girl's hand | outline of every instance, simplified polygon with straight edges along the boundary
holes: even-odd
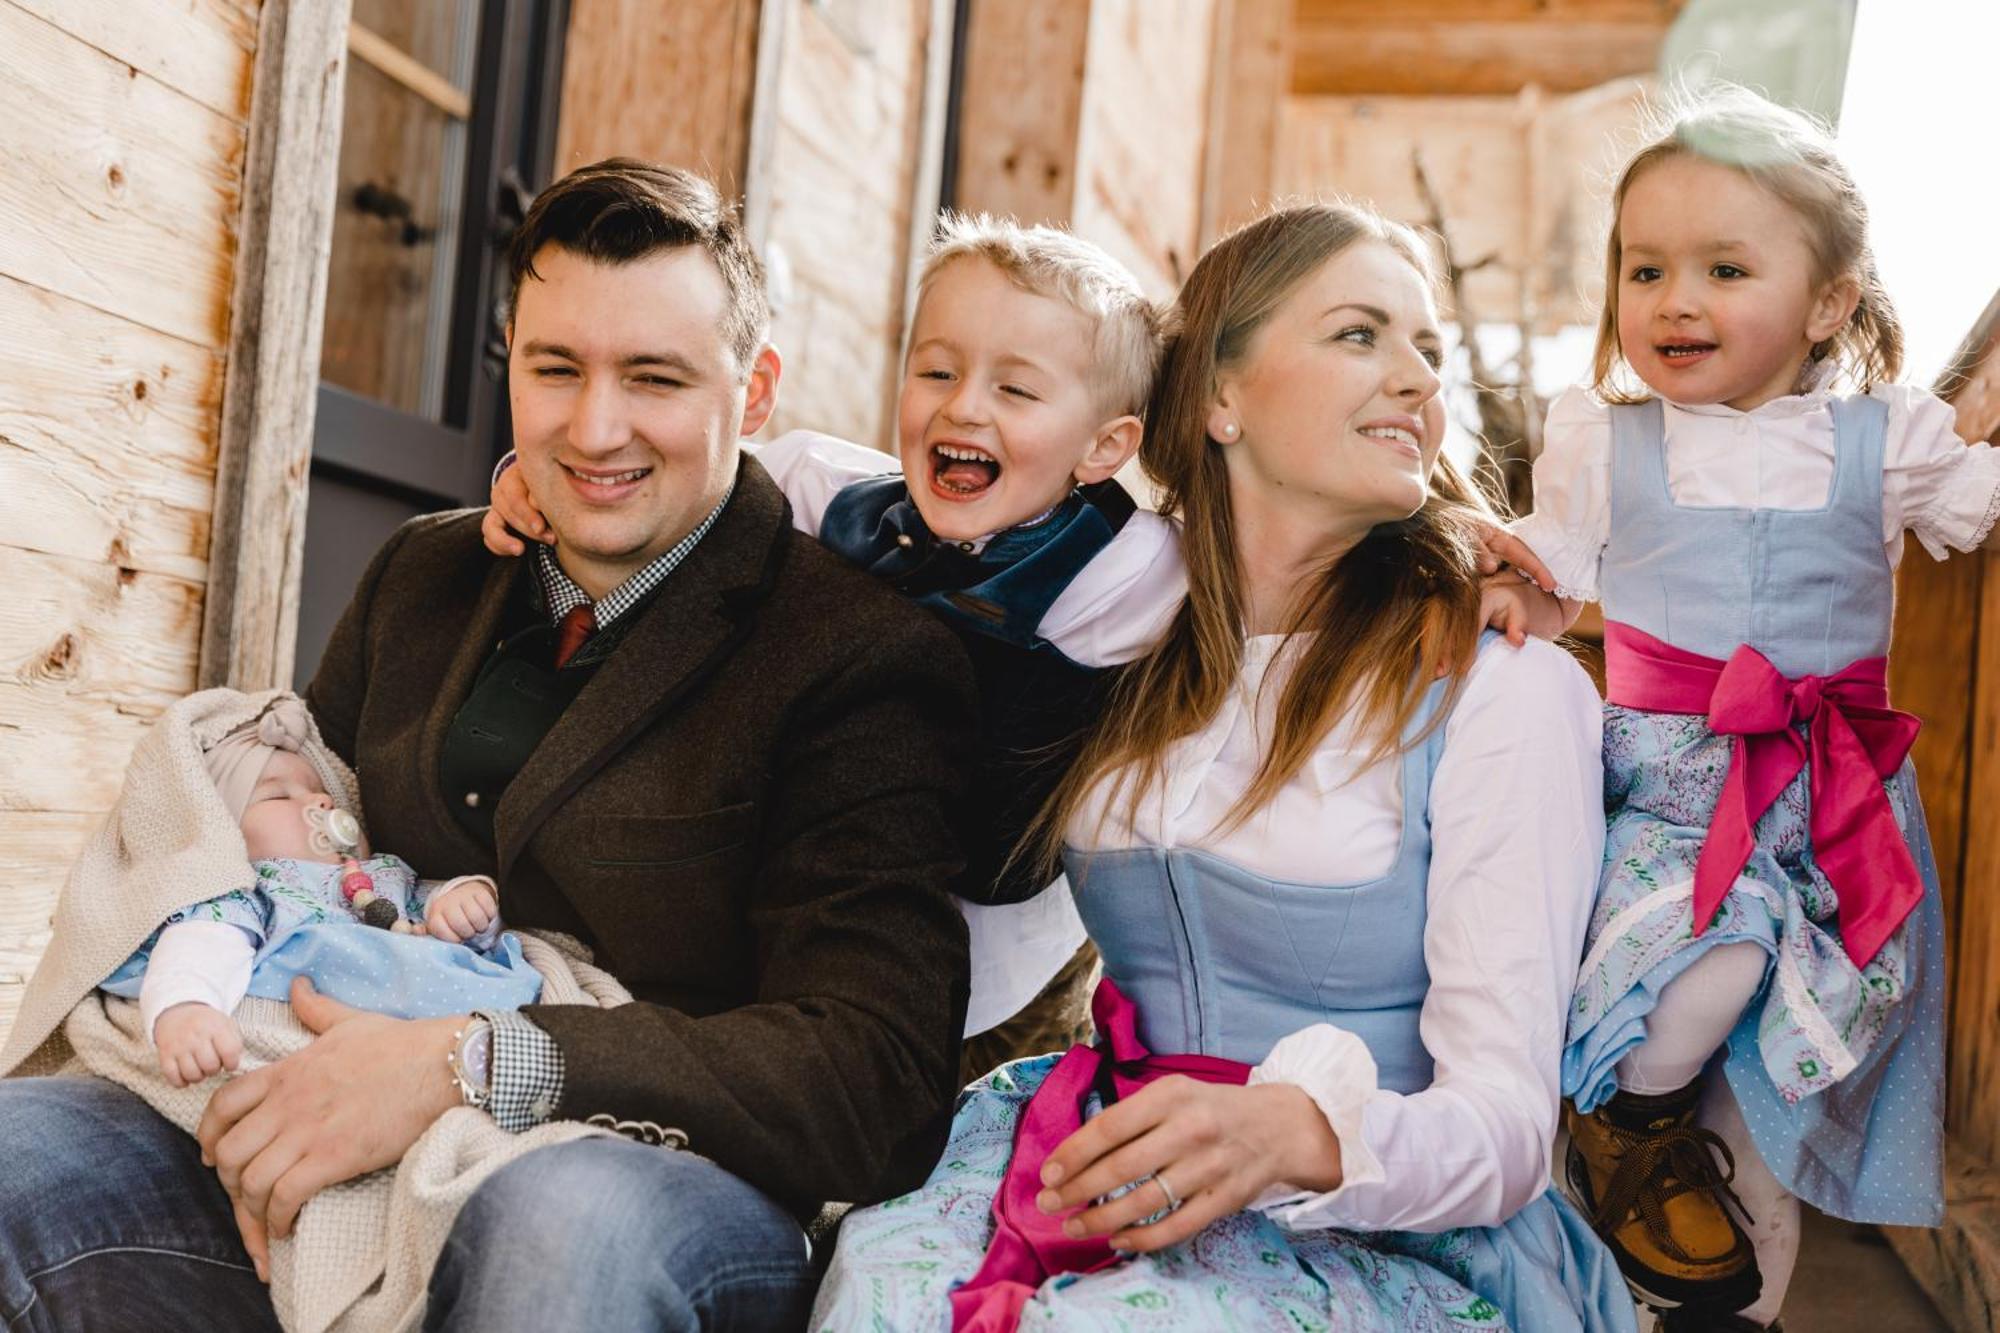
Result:
[[[460,943],[478,936],[490,926],[498,916],[497,896],[490,882],[482,878],[468,878],[432,896],[425,908],[425,927],[429,935],[453,943]]]
[[[1544,592],[1553,594],[1557,586],[1556,581],[1546,566],[1528,546],[1507,530],[1494,525],[1480,524],[1479,537],[1483,549],[1478,561],[1479,573],[1490,576],[1507,564],[1519,571]]]
[[[232,1071],[239,1067],[243,1048],[240,1033],[232,1017],[209,1005],[195,1000],[170,1006],[155,1020],[154,1039],[162,1073],[170,1085],[177,1088],[196,1084],[226,1068]]]
[[[1039,1207],[1048,1214],[1083,1207],[1063,1228],[1072,1237],[1108,1235],[1114,1249],[1135,1252],[1158,1250],[1190,1238],[1209,1223],[1243,1209],[1271,1185],[1281,1182],[1298,1189],[1325,1193],[1341,1181],[1340,1146],[1321,1110],[1302,1089],[1289,1084],[1216,1085],[1176,1075],[1153,1082],[1094,1118],[1056,1148],[1043,1167]],[[1127,1184],[1136,1186],[1118,1198],[1091,1204]],[[1139,1223],[1177,1202],[1181,1205],[1148,1225]]]
[[[1563,603],[1549,593],[1541,590],[1510,569],[1488,575],[1483,582],[1480,609],[1480,624],[1502,631],[1513,646],[1520,647],[1529,634],[1549,640],[1559,637],[1568,627],[1569,617]]]
[[[534,506],[519,465],[506,468],[493,484],[490,494],[490,508],[482,520],[482,536],[489,551],[499,556],[519,556],[525,552],[525,545],[515,533],[520,533],[545,544],[553,544],[553,536],[541,512]]]

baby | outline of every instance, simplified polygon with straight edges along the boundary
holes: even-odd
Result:
[[[203,756],[218,794],[242,831],[251,884],[179,910],[106,982],[103,989],[139,998],[142,1025],[157,1049],[162,1075],[177,1088],[238,1067],[244,1046],[232,1013],[246,994],[256,991],[281,999],[292,975],[309,974],[322,989],[340,990],[339,975],[348,978],[349,998],[379,1009],[407,1008],[413,994],[447,1004],[469,981],[483,997],[511,1007],[534,998],[533,972],[499,944],[497,885],[482,874],[424,882],[399,857],[371,854],[357,817],[338,806],[328,790],[344,786],[320,767],[302,701],[289,697],[218,743]],[[318,926],[378,926],[385,935],[330,943]],[[355,965],[359,955],[379,954],[390,936],[421,936],[431,940],[400,940],[391,966]],[[441,943],[469,945],[487,958],[442,958]]]

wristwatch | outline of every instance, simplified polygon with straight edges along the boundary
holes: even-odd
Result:
[[[454,1034],[446,1062],[465,1106],[485,1110],[491,1098],[493,1024],[485,1015],[475,1014]]]

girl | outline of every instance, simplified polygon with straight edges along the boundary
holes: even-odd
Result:
[[[1799,1197],[1838,1217],[1931,1226],[1941,1219],[1941,922],[1936,877],[1907,753],[1916,720],[1887,708],[1885,678],[1895,570],[1907,528],[1935,556],[1984,544],[2000,507],[2000,457],[1956,438],[1951,408],[1926,392],[1895,384],[1903,337],[1868,250],[1866,206],[1817,125],[1736,88],[1682,108],[1666,133],[1633,157],[1617,184],[1593,383],[1554,404],[1535,471],[1535,512],[1513,525],[1512,560],[1548,578],[1571,616],[1584,600],[1602,600],[1607,622],[1606,857],[1564,1052],[1564,1092],[1574,1100],[1567,1179],[1643,1299],[1701,1327],[1759,1327],[1776,1317],[1796,1254]],[[1740,1226],[1722,1201],[1739,1195]]]

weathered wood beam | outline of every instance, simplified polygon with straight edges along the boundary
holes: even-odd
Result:
[[[1291,91],[1306,95],[1474,95],[1511,94],[1533,83],[1554,92],[1578,91],[1621,76],[1653,70],[1666,26],[1662,21],[1514,21],[1479,19],[1453,21],[1432,17],[1427,10],[1425,18],[1371,23],[1301,23],[1295,28]]]
[[[557,175],[611,155],[633,156],[685,167],[712,178],[726,199],[737,197],[744,189],[759,30],[764,25],[760,0],[720,0],[699,4],[662,4],[655,0],[575,0],[566,34],[556,162]]]
[[[1204,249],[1221,236],[1260,215],[1272,199],[1276,171],[1283,103],[1291,80],[1292,40],[1290,18],[1291,0],[1220,0],[1216,17],[1207,138],[1204,160],[1200,243]]]
[[[292,677],[307,491],[336,189],[350,0],[267,0],[261,13],[244,175],[220,433],[208,596],[201,641],[200,683],[253,690],[288,683]]]

